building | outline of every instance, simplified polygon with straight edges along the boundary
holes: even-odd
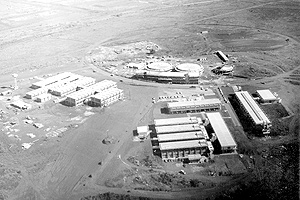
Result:
[[[178,133],[185,132],[189,132],[202,131],[202,126],[198,124],[185,124],[183,125],[164,126],[160,126],[156,127],[155,128],[157,135],[161,134]]]
[[[261,131],[262,131],[263,134],[269,134],[270,132],[270,127],[272,126],[270,121],[266,115],[259,106],[250,94],[246,91],[238,91],[240,92],[235,92],[235,95],[239,103],[241,109],[242,108],[245,112],[246,116],[251,120],[256,130]]]
[[[213,112],[211,113],[206,113],[206,114],[213,129],[221,146],[221,152],[224,153],[230,153],[235,152],[236,148],[237,150],[237,145],[228,128],[220,113],[218,112]]]
[[[216,51],[216,54],[221,60],[225,62],[229,61],[228,57],[221,51]]]
[[[37,89],[27,92],[25,96],[25,97],[29,99],[33,99],[33,100],[38,96],[43,95],[41,94],[46,94],[48,92],[48,88],[46,87],[42,87]]]
[[[181,113],[200,112],[206,111],[204,112],[213,111],[217,111],[221,109],[221,102],[219,99],[215,98],[212,99],[206,99],[195,101],[191,101],[175,102],[171,102],[167,103],[167,107],[168,113],[172,114]]]
[[[162,83],[182,84],[198,84],[198,82],[200,74],[199,72],[181,72],[183,71],[177,72],[172,72],[170,71],[166,72],[152,71],[144,70],[140,70],[136,72],[134,78],[139,79],[147,80]]]
[[[32,108],[32,106],[31,105],[20,100],[18,100],[16,101],[11,103],[11,106],[15,107],[22,110],[27,110]]]
[[[74,92],[85,87],[88,87],[93,85],[97,81],[93,78],[89,77],[80,77],[80,78],[68,83],[69,84],[65,84],[55,87],[51,87],[49,91],[53,95],[62,97]]]
[[[82,104],[86,101],[88,101],[91,96],[101,92],[108,89],[117,87],[116,82],[108,80],[104,80],[88,87],[82,89],[72,93],[68,95],[65,101],[65,104],[69,106],[77,106]]]
[[[44,94],[40,94],[42,95],[37,96],[35,100],[38,102],[42,103],[50,100],[52,96],[50,95],[52,94],[46,93]]]
[[[140,126],[136,128],[138,129],[137,130],[138,138],[143,139],[145,139],[151,131],[149,130],[149,126]]]
[[[165,126],[176,125],[191,124],[195,124],[199,123],[198,119],[195,117],[182,117],[180,118],[174,118],[160,119],[156,119],[154,120],[154,124],[156,127],[159,126]]]
[[[166,142],[182,141],[191,140],[197,140],[202,139],[209,140],[209,139],[208,135],[206,131],[194,131],[192,132],[182,132],[178,133],[162,134],[157,135],[158,141],[159,143]],[[205,128],[203,129],[205,130]]]
[[[280,98],[278,98],[276,94],[276,97],[270,90],[266,89],[267,90],[257,90],[257,92],[256,92],[259,97],[259,101],[262,103],[276,103],[280,102]]]
[[[166,162],[173,161],[183,161],[188,160],[188,155],[205,155],[209,153],[207,141],[205,139],[201,139],[199,140],[191,140],[183,141],[167,142],[159,143],[159,147],[161,152],[162,160]]]
[[[124,95],[123,90],[116,88],[110,88],[112,89],[103,90],[105,91],[96,94],[92,96],[91,95],[90,102],[92,106],[99,106],[103,107],[108,106],[116,102],[117,101],[124,99]]]
[[[70,72],[65,72],[61,73],[51,77],[45,79],[32,84],[31,88],[36,89],[48,86],[57,82],[63,80],[72,76],[74,76],[74,74]]]

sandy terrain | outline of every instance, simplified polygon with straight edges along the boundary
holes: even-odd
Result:
[[[299,106],[300,64],[299,5],[297,1],[276,1],[256,0],[252,1],[220,0],[197,1],[149,0],[98,1],[94,0],[76,1],[67,0],[57,1],[36,0],[8,1],[0,0],[0,7],[0,81],[1,92],[13,84],[12,73],[19,73],[18,82],[20,89],[13,92],[13,96],[23,96],[29,89],[30,84],[38,80],[31,77],[69,71],[96,78],[97,80],[110,79],[118,82],[118,87],[125,91],[125,100],[104,109],[82,107],[72,108],[50,102],[40,105],[33,102],[34,110],[22,112],[7,108],[9,97],[1,97],[0,109],[8,113],[1,120],[0,143],[0,199],[34,199],[38,200],[59,199],[79,199],[85,196],[106,192],[167,199],[200,198],[216,198],[229,188],[251,180],[261,171],[249,162],[251,154],[256,156],[263,169],[267,169],[267,164],[259,157],[263,147],[268,146],[271,155],[276,154],[276,148],[271,145],[281,145],[296,140],[299,129]],[[107,187],[107,180],[123,175],[128,170],[140,169],[140,175],[147,180],[148,167],[138,168],[128,161],[128,157],[139,153],[152,154],[151,143],[134,143],[132,137],[135,126],[150,124],[158,111],[150,99],[176,91],[187,90],[190,86],[164,85],[127,79],[120,76],[113,76],[98,63],[91,62],[92,56],[99,56],[97,49],[105,47],[109,48],[146,41],[158,45],[161,49],[156,56],[168,55],[187,61],[194,61],[206,55],[213,63],[217,58],[211,54],[220,49],[238,60],[235,66],[235,72],[248,79],[227,79],[214,75],[210,72],[209,63],[205,64],[204,81],[214,77],[214,85],[227,83],[269,88],[277,92],[291,117],[287,124],[287,134],[265,141],[255,138],[250,141],[235,121],[232,129],[245,157],[237,160],[245,164],[235,166],[233,161],[227,162],[240,173],[235,176],[229,177],[223,176],[213,177],[196,172],[200,169],[187,169],[186,181],[196,175],[204,184],[202,190],[198,188],[186,188],[177,185],[177,190],[171,192],[161,191],[135,190],[128,184],[121,187]],[[110,60],[103,56],[108,65],[112,62],[122,68],[122,63],[129,62],[130,56],[118,55]],[[22,121],[28,116],[45,125],[42,129],[38,129]],[[164,166],[160,169],[172,174],[179,171],[182,167]],[[270,159],[271,170],[288,169],[288,165],[280,166],[274,165],[278,160]],[[115,137],[115,144],[103,144],[102,140],[108,136]],[[244,172],[244,165],[250,167],[254,173],[250,175]],[[29,149],[22,150],[22,143],[33,143]],[[19,121],[7,130],[5,122]],[[299,152],[293,146],[287,146],[287,152]],[[220,159],[215,166],[223,166],[225,162]],[[29,133],[35,134],[35,138],[28,137]],[[287,153],[283,151],[284,158],[289,158]],[[276,181],[269,176],[272,183]],[[201,31],[209,31],[205,35]],[[230,111],[230,117],[235,115]]]

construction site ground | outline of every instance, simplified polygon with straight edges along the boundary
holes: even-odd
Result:
[[[280,1],[257,0],[253,1],[218,0],[200,1],[149,0],[141,1],[48,1],[44,0],[24,1],[0,1],[0,11],[2,15],[0,22],[0,61],[1,65],[0,78],[0,92],[10,89],[14,84],[12,74],[17,73],[18,88],[10,95],[0,97],[0,199],[22,200],[27,199],[45,200],[52,199],[101,199],[101,193],[119,194],[115,198],[184,199],[239,199],[246,196],[250,199],[298,199],[299,173],[299,105],[300,65],[299,52],[300,48],[299,27],[299,2],[290,0]],[[214,160],[204,164],[183,166],[179,163],[163,163],[159,157],[154,155],[150,138],[142,142],[135,140],[134,131],[137,126],[152,124],[155,117],[167,118],[174,117],[161,111],[166,102],[162,101],[153,104],[152,97],[157,101],[160,96],[174,96],[181,92],[185,95],[190,95],[204,91],[197,85],[180,85],[162,84],[130,79],[135,71],[125,67],[129,62],[145,62],[152,59],[168,62],[174,65],[185,62],[191,62],[204,66],[204,71],[200,81],[201,87],[212,89],[222,101],[222,115],[238,145],[237,155],[217,155]],[[105,108],[90,107],[85,105],[77,107],[68,107],[54,102],[55,98],[45,103],[39,103],[23,98],[32,83],[49,76],[68,71],[95,78],[99,81],[109,79],[117,82],[119,88],[124,90],[125,99]],[[246,134],[230,103],[220,96],[217,87],[229,87],[233,85],[240,85],[251,92],[257,89],[270,89],[278,94],[282,101],[279,107],[262,106],[275,122],[276,134],[266,137]],[[221,50],[230,56],[229,64],[234,66],[233,76],[214,75],[211,71],[214,67],[222,65],[222,61],[214,54],[215,50]],[[9,104],[18,99],[30,103],[34,108],[24,111],[14,108]],[[184,170],[186,174],[180,174],[179,170]],[[156,50],[149,53],[149,47]],[[107,139],[111,142],[103,142]],[[188,115],[184,114],[175,117]]]

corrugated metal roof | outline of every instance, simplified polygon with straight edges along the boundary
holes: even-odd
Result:
[[[160,150],[164,150],[179,149],[195,148],[198,147],[207,147],[207,143],[206,140],[189,140],[187,141],[183,141],[169,142],[161,143],[159,144]]]
[[[227,126],[220,113],[218,112],[215,112],[211,113],[206,113],[212,127],[221,145],[221,147],[235,147],[237,146]]]
[[[257,90],[257,92],[262,99],[265,100],[276,100],[276,98],[273,93],[269,90],[265,89],[267,90]]]
[[[157,126],[175,125],[184,124],[193,124],[198,123],[198,121],[196,117],[182,117],[180,118],[176,118],[160,119],[155,119],[154,121],[154,125]]]
[[[235,92],[235,93],[237,97],[240,101],[253,120],[257,125],[259,124],[263,124],[264,122],[269,123],[271,123],[269,119],[268,118],[255,101],[249,93],[250,92],[245,91],[241,91],[239,92]]]

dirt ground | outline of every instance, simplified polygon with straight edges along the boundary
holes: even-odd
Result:
[[[94,0],[78,1],[65,0],[57,1],[36,0],[6,1],[1,0],[0,5],[0,64],[0,92],[7,90],[13,83],[12,73],[18,73],[19,90],[14,90],[12,96],[0,96],[0,109],[3,111],[0,116],[0,199],[22,200],[27,199],[77,199],[109,192],[126,196],[143,197],[158,199],[238,199],[244,190],[250,199],[267,198],[264,194],[273,193],[269,198],[285,199],[298,199],[298,179],[299,147],[298,141],[300,104],[299,52],[300,48],[299,21],[299,2],[290,0],[276,1],[254,0],[255,1],[218,0],[198,1],[150,0],[98,1]],[[186,167],[174,164],[169,166],[160,162],[158,158],[152,156],[152,148],[149,139],[143,143],[133,141],[133,131],[139,125],[148,125],[158,113],[151,99],[181,91],[188,94],[192,91],[189,85],[166,85],[127,79],[132,72],[123,69],[124,64],[141,58],[146,59],[147,53],[145,45],[132,47],[131,44],[149,44],[158,45],[160,49],[154,55],[158,57],[169,56],[182,62],[197,62],[198,58],[208,57],[208,63],[200,63],[204,66],[203,85],[235,84],[261,88],[269,88],[282,98],[282,104],[289,115],[289,119],[279,122],[285,124],[284,134],[279,134],[270,138],[247,137],[241,128],[233,125],[226,119],[240,147],[237,158],[219,158],[208,166]],[[118,82],[118,87],[124,90],[126,99],[104,109],[84,107],[70,108],[50,101],[44,104],[39,104],[23,98],[31,83],[46,75],[58,73],[68,71],[96,78],[97,80],[110,79]],[[212,53],[216,50],[221,50],[228,54],[234,67],[234,75],[241,78],[215,76],[210,72],[211,64],[217,65],[222,62]],[[33,109],[26,111],[20,111],[9,106],[11,99],[18,97],[33,105]],[[45,126],[39,129],[24,121],[29,119]],[[111,144],[101,143],[107,136],[115,138],[115,142]],[[140,160],[141,165],[137,166],[129,160],[130,156]],[[188,172],[186,176],[177,175],[182,168]],[[121,74],[111,76],[114,69],[119,69]],[[249,194],[252,189],[259,190],[254,196]],[[24,143],[32,145],[27,149],[21,148]],[[234,169],[235,173],[227,169]]]

